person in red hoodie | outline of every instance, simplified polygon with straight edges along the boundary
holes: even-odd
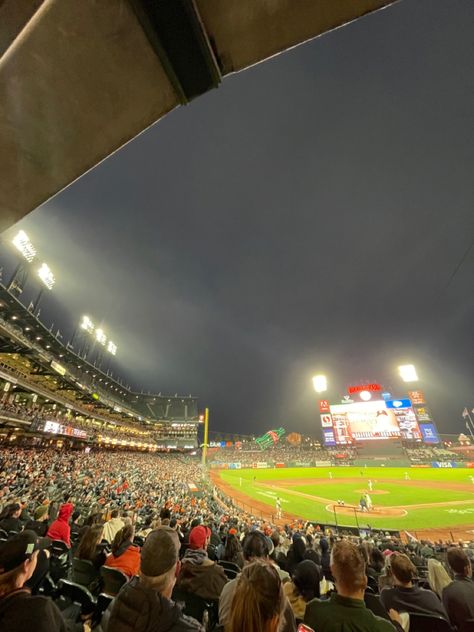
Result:
[[[48,530],[46,535],[53,540],[62,540],[69,547],[71,546],[70,537],[70,528],[69,521],[73,512],[74,508],[73,504],[67,502],[60,506],[60,507],[57,519],[53,521]]]

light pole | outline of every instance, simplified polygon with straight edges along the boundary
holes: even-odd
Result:
[[[204,438],[202,454],[202,466],[206,466],[207,453],[208,443],[208,434],[209,412],[209,408],[205,408],[204,423]]]

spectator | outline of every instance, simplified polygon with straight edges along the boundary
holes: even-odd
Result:
[[[81,514],[79,510],[75,510],[72,515],[71,519],[70,528],[70,537],[71,541],[77,542],[81,531],[81,526],[80,528],[79,522]]]
[[[416,568],[406,554],[394,553],[390,557],[391,570],[393,578],[393,588],[386,588],[381,591],[380,598],[383,605],[387,610],[394,609],[404,612],[425,614],[441,616],[447,619],[447,614],[440,600],[435,593],[430,590],[423,589],[413,584],[413,581],[416,576]]]
[[[31,520],[26,523],[25,528],[26,529],[35,531],[36,534],[41,537],[45,537],[48,530],[48,505],[39,505],[34,512],[34,520]]]
[[[297,565],[304,559],[306,551],[306,541],[302,535],[298,532],[293,535],[293,542],[287,554],[287,559],[286,570],[292,575]]]
[[[170,600],[179,569],[179,539],[175,531],[167,527],[161,527],[149,534],[142,549],[139,576],[134,578],[122,588],[104,617],[102,625],[105,632],[204,632],[204,628],[195,620],[183,615],[178,605]]]
[[[210,528],[200,525],[193,528],[189,535],[189,546],[182,560],[181,570],[177,579],[177,587],[185,591],[196,595],[204,599],[214,600],[218,600],[224,586],[227,582],[227,578],[222,567],[209,559],[207,552],[207,548],[209,544],[211,533]]]
[[[454,573],[454,581],[445,588],[442,593],[442,600],[452,625],[459,628],[467,619],[474,619],[474,583],[472,580],[472,568],[471,563],[465,551],[456,547],[450,547],[447,552],[447,560],[450,567]]]
[[[307,604],[304,618],[304,622],[319,632],[393,632],[394,626],[390,622],[375,615],[364,605],[364,594],[367,583],[364,559],[356,546],[346,540],[335,543],[331,553],[331,573],[335,580],[338,594],[332,594],[330,599],[326,601],[315,599]],[[390,610],[390,616],[399,626],[400,618],[396,611]]]
[[[441,600],[442,593],[444,588],[449,585],[452,581],[444,567],[439,561],[434,558],[430,558],[428,561],[428,579],[431,590],[436,593]]]
[[[235,534],[230,532],[226,537],[224,552],[222,558],[223,561],[231,562],[235,564],[242,570],[244,562],[241,544]]]
[[[125,525],[116,535],[112,544],[112,553],[106,559],[105,566],[115,568],[121,571],[130,578],[137,575],[140,567],[140,550],[138,546],[133,545],[134,528],[130,525]]]
[[[58,517],[50,526],[47,532],[47,536],[53,540],[59,540],[64,542],[69,547],[71,546],[70,537],[70,529],[69,520],[73,512],[73,505],[70,503],[63,503],[59,509]]]
[[[31,596],[31,592],[25,585],[32,576],[36,568],[38,553],[38,538],[35,532],[30,530],[25,530],[0,546],[0,629],[10,632],[24,632],[28,630],[35,630],[35,632],[66,632],[67,628],[60,612],[51,599],[41,596]]]
[[[95,525],[91,527],[88,527],[79,544],[75,553],[75,557],[82,560],[86,560],[92,562],[97,569],[105,563],[106,559],[106,555],[103,548],[100,545],[102,538],[103,527],[99,525]]]
[[[328,580],[332,580],[332,577],[330,567],[330,559],[329,544],[327,539],[324,537],[320,540],[321,558],[321,564],[322,570],[324,577]]]
[[[22,511],[21,505],[18,503],[11,503],[6,506],[0,515],[0,528],[7,532],[11,531],[20,532],[22,529],[22,524],[20,520],[20,516]]]
[[[262,532],[255,530],[246,535],[243,542],[243,546],[244,568],[254,562],[259,561],[268,562],[270,554],[273,548],[271,540],[265,536]],[[219,601],[219,619],[220,623],[226,626],[230,622],[233,599],[236,591],[239,576],[228,582],[223,589]],[[285,596],[283,617],[280,623],[280,632],[294,632],[296,628],[295,619],[290,605]],[[288,574],[281,571],[276,566],[274,567],[281,579],[282,575],[287,578]]]
[[[312,560],[304,560],[296,566],[293,576],[292,581],[285,583],[283,587],[285,595],[287,596],[296,619],[303,619],[305,612],[307,603],[313,599],[320,597],[320,585],[321,575],[319,567]]]
[[[111,544],[114,540],[115,536],[125,525],[123,521],[119,516],[119,509],[114,509],[111,513],[111,519],[104,524],[103,533],[103,539]]]
[[[277,632],[283,613],[285,602],[280,578],[274,566],[268,562],[257,561],[245,567],[239,576],[232,603],[232,611],[228,627],[229,632]]]

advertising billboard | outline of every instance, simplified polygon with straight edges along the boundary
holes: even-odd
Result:
[[[387,409],[385,400],[374,400],[376,401],[361,402],[346,404],[331,405],[331,413],[333,420],[333,425],[336,441],[338,443],[351,443],[355,440],[371,440],[388,439],[401,436],[394,409]],[[338,440],[340,436],[344,439],[341,441]]]
[[[440,441],[437,431],[433,423],[419,425],[423,438],[424,443],[439,443]]]
[[[327,446],[336,446],[336,443],[333,430],[331,429],[324,428],[323,430],[323,434],[324,444]]]

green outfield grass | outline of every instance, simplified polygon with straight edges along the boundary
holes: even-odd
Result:
[[[364,525],[369,521],[371,526],[409,530],[466,525],[474,527],[474,486],[470,478],[474,471],[466,469],[412,469],[377,467],[348,467],[312,468],[223,470],[220,474],[223,480],[249,497],[264,503],[274,509],[276,496],[280,497],[283,510],[310,520],[333,521],[333,514],[327,510],[328,503],[315,497],[333,501],[344,500],[346,504],[358,504],[361,494],[360,490],[366,489],[369,478],[374,484],[374,490],[389,492],[385,494],[369,493],[375,506],[400,507],[406,511],[406,515],[394,517],[377,517],[358,514],[359,525]],[[450,483],[463,483],[470,487],[465,490],[448,489],[437,485],[437,481],[446,485]],[[355,516],[342,515],[338,519],[339,524],[356,525]],[[413,504],[454,502],[449,506],[417,508]],[[286,488],[278,486],[274,481],[291,481],[291,487]],[[405,483],[405,471],[410,476],[410,484]],[[345,478],[358,479],[350,482],[338,480]],[[323,479],[316,484],[313,479]]]

